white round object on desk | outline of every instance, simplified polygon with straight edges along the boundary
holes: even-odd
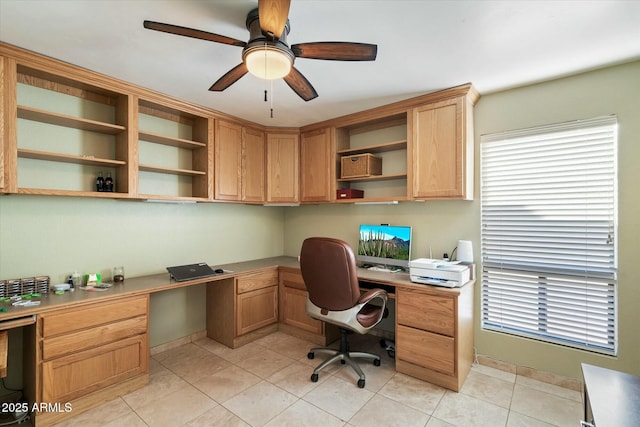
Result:
[[[53,291],[57,291],[62,290],[60,291],[65,291],[70,289],[70,285],[67,283],[62,283],[64,284],[60,284],[52,285],[52,287]]]

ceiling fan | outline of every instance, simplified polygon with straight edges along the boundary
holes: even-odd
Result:
[[[215,91],[223,91],[249,72],[265,79],[283,78],[292,90],[306,101],[316,98],[318,94],[310,83],[293,65],[296,58],[348,61],[372,61],[376,59],[378,45],[352,42],[313,42],[288,45],[287,38],[290,28],[288,17],[290,0],[258,0],[258,8],[247,13],[246,26],[250,34],[248,42],[209,32],[175,25],[145,20],[143,24],[145,28],[168,33],[236,46],[243,48],[242,55],[243,62],[233,68],[216,81],[208,90]]]

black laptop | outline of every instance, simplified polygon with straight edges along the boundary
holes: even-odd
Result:
[[[173,279],[179,282],[184,281],[197,279],[211,276],[216,275],[215,271],[207,264],[203,262],[201,263],[177,266],[169,267],[166,268],[169,273]]]

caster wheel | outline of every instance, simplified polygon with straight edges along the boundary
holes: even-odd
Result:
[[[314,359],[314,352],[309,352],[307,355],[308,359]]]
[[[381,364],[381,360],[379,359],[374,359],[373,362],[374,366],[380,366]]]
[[[347,363],[346,362],[343,358],[341,361],[342,366],[343,365]]]
[[[314,374],[316,373],[312,374],[310,379],[311,379],[312,382],[317,382],[318,380],[318,374]]]
[[[358,387],[360,388],[364,388],[365,386],[365,380],[363,379],[359,379],[357,383]]]

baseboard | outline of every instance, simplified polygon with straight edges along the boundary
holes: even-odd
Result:
[[[165,351],[182,346],[206,337],[207,335],[206,329],[181,338],[176,340],[161,344],[150,348],[150,355],[152,356]]]
[[[477,360],[478,364],[490,367],[514,374],[533,379],[572,390],[580,392],[583,390],[583,382],[577,379],[560,375],[554,373],[543,371],[528,367],[513,364],[491,358],[487,356],[478,355]]]

